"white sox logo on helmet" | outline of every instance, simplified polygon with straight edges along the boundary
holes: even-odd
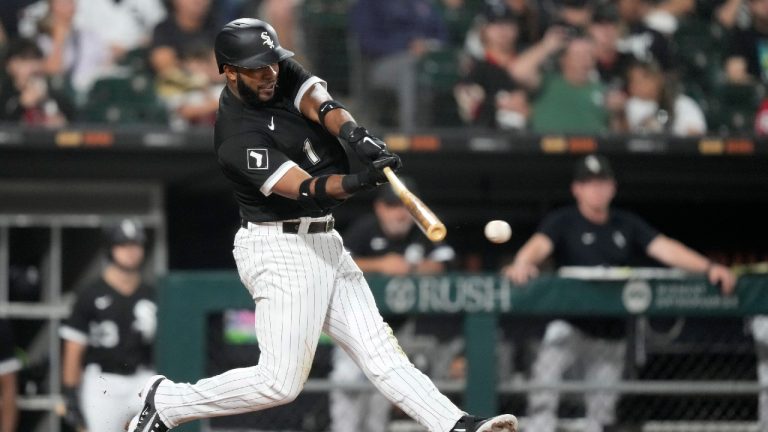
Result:
[[[265,31],[261,33],[261,38],[264,40],[263,45],[267,45],[270,49],[274,49],[275,45],[268,32]]]

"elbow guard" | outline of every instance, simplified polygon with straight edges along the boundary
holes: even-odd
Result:
[[[312,213],[327,214],[333,208],[341,204],[344,200],[338,200],[328,195],[326,190],[326,186],[329,176],[325,175],[317,178],[315,184],[315,191],[313,195],[310,188],[312,182],[316,178],[308,178],[301,183],[297,200],[302,207]]]

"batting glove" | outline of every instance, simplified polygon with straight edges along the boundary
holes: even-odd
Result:
[[[386,156],[373,161],[368,169],[351,175],[345,175],[342,181],[342,188],[348,193],[353,194],[362,191],[367,191],[373,189],[378,186],[387,183],[388,179],[382,170],[386,167],[390,167],[394,171],[400,170],[402,164],[400,158],[395,154],[390,154],[390,156]]]
[[[392,156],[392,154],[387,148],[386,143],[382,140],[373,136],[363,126],[358,126],[341,138],[346,140],[362,160],[370,163],[384,157]]]
[[[86,431],[87,429],[85,420],[80,408],[77,389],[73,387],[67,387],[62,390],[65,406],[65,410],[63,416],[65,422],[76,431]]]

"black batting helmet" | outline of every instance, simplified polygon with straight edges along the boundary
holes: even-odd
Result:
[[[117,245],[132,243],[142,245],[144,245],[146,241],[146,236],[143,225],[141,222],[131,219],[124,219],[117,224],[106,229],[106,242],[110,248]]]
[[[227,64],[243,68],[254,69],[266,66],[292,57],[294,53],[280,46],[277,35],[273,27],[266,22],[252,18],[240,18],[225,25],[217,35],[215,41],[215,54],[219,72],[223,73],[223,66]]]

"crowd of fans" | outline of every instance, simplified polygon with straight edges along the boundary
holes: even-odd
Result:
[[[361,71],[365,93],[345,95],[357,99],[379,90],[398,101],[389,126],[409,130],[426,122],[421,117],[438,118],[436,126],[472,126],[540,133],[601,133],[606,132],[667,133],[679,136],[700,135],[709,132],[763,132],[768,131],[768,104],[762,104],[763,80],[767,79],[768,0],[395,0],[384,2],[372,0],[89,0],[15,0],[2,10],[0,36],[4,64],[0,92],[0,120],[55,127],[71,122],[166,123],[172,126],[209,125],[213,121],[222,79],[217,72],[211,46],[218,27],[237,16],[258,16],[275,24],[283,45],[300,53],[322,74],[322,58],[331,58],[338,45],[308,40],[312,27],[322,25],[310,10],[340,7],[345,13],[344,34],[353,41],[343,73],[348,81]],[[453,80],[441,90],[450,95],[451,105],[435,98],[437,84],[430,79],[430,61],[443,62]]]

